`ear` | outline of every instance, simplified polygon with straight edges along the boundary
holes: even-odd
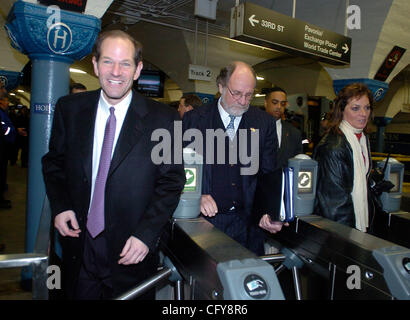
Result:
[[[92,58],[92,61],[95,75],[98,77],[99,77],[98,67],[98,63],[94,55]]]
[[[267,101],[268,100],[264,99],[264,104],[265,110],[267,107]]]
[[[223,93],[223,86],[220,84],[218,84],[219,93],[222,95]]]
[[[133,80],[137,80],[138,79],[143,68],[143,63],[144,62],[140,61],[137,66],[136,70],[134,74]]]

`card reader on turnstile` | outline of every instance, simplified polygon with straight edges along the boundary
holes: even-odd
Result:
[[[295,216],[303,216],[312,214],[313,212],[316,193],[317,177],[318,166],[317,161],[313,160],[308,155],[300,154],[288,160],[288,167],[293,168],[294,174],[293,172],[294,184],[293,182],[294,189],[293,193],[294,209]]]
[[[173,215],[174,218],[195,218],[199,216],[200,212],[200,204],[202,185],[202,173],[203,157],[190,148],[184,148],[183,151],[184,167],[186,178],[186,182],[178,205]]]
[[[386,166],[386,168],[384,172],[384,179],[388,180],[394,184],[394,187],[388,192],[383,192],[380,197],[382,203],[383,209],[387,212],[396,212],[400,210],[401,199],[402,195],[402,187],[404,175],[404,165],[395,159],[394,158],[390,158],[387,164],[386,163],[386,159],[382,161],[377,162],[376,166],[381,169],[382,169]]]

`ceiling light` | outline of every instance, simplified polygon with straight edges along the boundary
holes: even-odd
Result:
[[[264,80],[265,78],[260,76],[256,76],[256,79],[259,80]]]
[[[266,95],[264,94],[255,94],[255,97],[263,97]]]
[[[24,93],[25,91],[20,89],[16,90],[21,93]]]
[[[86,72],[79,69],[73,68],[68,69],[71,71],[69,72],[76,73],[86,74]]]
[[[15,96],[15,93],[9,93],[10,95]]]

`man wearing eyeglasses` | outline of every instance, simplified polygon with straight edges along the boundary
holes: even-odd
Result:
[[[277,139],[272,117],[257,107],[250,106],[256,83],[256,76],[253,68],[244,62],[236,61],[221,69],[221,71],[216,80],[219,92],[221,95],[219,99],[211,103],[200,107],[185,114],[183,120],[183,131],[194,128],[200,130],[203,136],[204,148],[204,158],[201,205],[201,213],[209,222],[232,238],[258,255],[264,254],[263,245],[264,238],[260,236],[261,231],[260,227],[272,233],[280,231],[283,223],[270,220],[269,216],[265,215],[261,217],[252,216],[252,210],[258,174],[272,172],[276,166],[275,161],[275,153],[277,149]],[[245,174],[240,170],[248,165],[240,162],[239,156],[237,161],[233,163],[228,160],[229,148],[233,146],[230,142],[237,141],[238,153],[242,151],[257,150],[250,160],[257,162],[258,170],[249,174]],[[211,129],[216,130],[221,129],[226,133],[224,149],[216,148],[205,148],[213,142],[206,133]],[[225,163],[217,162],[218,152],[225,152]],[[256,146],[252,146],[252,136],[258,135]],[[209,153],[215,150],[213,157]]]
[[[293,157],[303,152],[301,132],[289,122],[285,121],[285,110],[288,106],[287,95],[284,89],[276,86],[271,88],[266,92],[265,101],[265,110],[276,119],[275,120],[279,147],[276,160],[279,167],[286,167],[288,164],[288,159]]]

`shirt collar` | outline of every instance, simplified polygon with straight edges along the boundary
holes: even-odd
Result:
[[[132,90],[128,93],[126,97],[117,104],[115,105],[112,105],[108,103],[103,94],[103,92],[101,89],[99,104],[105,109],[103,110],[109,111],[109,109],[111,106],[115,106],[114,107],[116,110],[127,109],[130,104],[132,97]]]

